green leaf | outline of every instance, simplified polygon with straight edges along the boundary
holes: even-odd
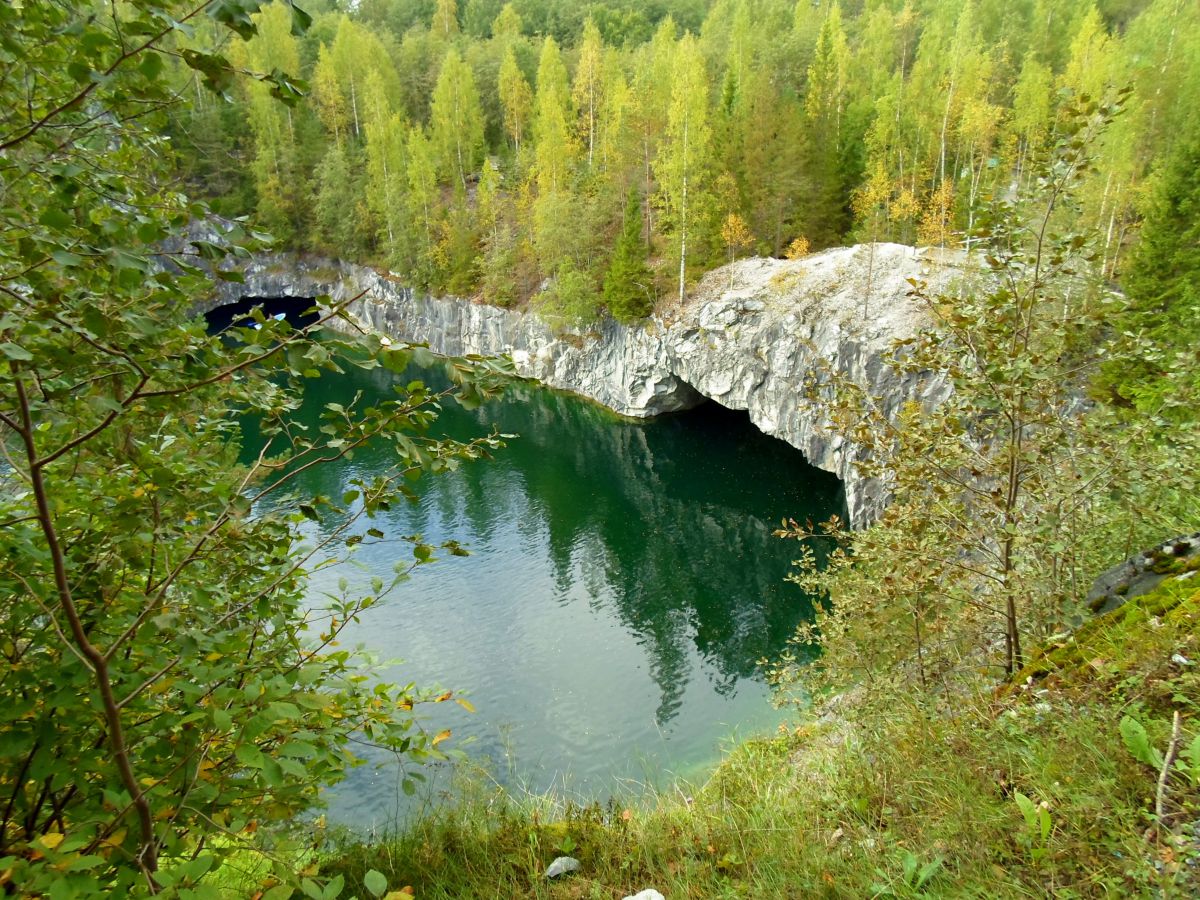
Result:
[[[0,352],[6,357],[11,360],[24,361],[30,361],[34,358],[29,351],[14,343],[10,342],[0,343]]]
[[[1163,758],[1160,751],[1151,746],[1148,735],[1143,725],[1138,721],[1129,716],[1124,716],[1121,721],[1119,727],[1126,748],[1135,759],[1159,770],[1163,764]]]
[[[181,50],[181,55],[186,65],[202,74],[205,86],[216,93],[225,94],[233,85],[235,70],[228,60],[223,55],[212,53],[204,53],[188,48]]]
[[[90,80],[92,75],[92,71],[91,67],[84,63],[76,60],[67,63],[66,70],[69,77],[82,84]]]
[[[1193,773],[1193,780],[1200,778],[1200,734],[1197,734],[1181,754],[1188,763]]]
[[[248,744],[238,745],[234,752],[234,756],[241,764],[249,768],[262,769],[264,761],[264,756],[261,750],[256,746]]]
[[[73,223],[73,219],[63,210],[56,206],[51,206],[45,210],[39,218],[39,223],[45,227],[61,231],[70,227]]]
[[[1028,796],[1018,791],[1014,793],[1014,799],[1025,821],[1027,827],[1032,830],[1036,827],[1037,821],[1037,806]]]
[[[365,887],[374,897],[380,897],[386,892],[388,884],[387,879],[383,874],[376,870],[370,868],[364,876],[363,881]]]
[[[50,253],[50,258],[60,265],[65,269],[69,269],[83,262],[83,257],[78,256],[78,254],[65,250],[55,250]]]
[[[150,80],[156,80],[161,73],[164,67],[162,58],[158,53],[151,51],[147,51],[143,57],[139,65],[139,69],[146,78]]]
[[[934,859],[924,864],[917,873],[914,886],[916,889],[921,890],[936,873],[940,868],[944,860],[944,856],[939,856]]]
[[[312,17],[293,2],[289,2],[289,6],[291,13],[291,33],[295,36],[299,37],[304,35],[312,25]]]
[[[275,788],[282,786],[283,782],[283,772],[278,762],[268,756],[263,755],[261,771],[264,783],[270,787]]]
[[[310,759],[316,757],[319,751],[315,746],[310,743],[302,741],[289,741],[280,748],[279,755],[283,757],[287,757],[305,759]]]
[[[211,16],[232,30],[244,40],[249,40],[257,34],[257,28],[250,15],[257,11],[260,4],[257,0],[218,0],[211,10]]]

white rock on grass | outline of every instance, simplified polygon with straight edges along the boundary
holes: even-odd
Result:
[[[623,900],[665,900],[664,896],[656,890],[652,889],[646,889],[635,895],[626,896]]]
[[[562,856],[555,859],[546,870],[545,877],[549,879],[553,879],[563,875],[573,873],[577,871],[581,868],[581,864],[577,859],[567,856]]]

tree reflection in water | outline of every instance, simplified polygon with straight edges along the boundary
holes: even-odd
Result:
[[[421,533],[429,541],[460,540],[474,555],[422,568],[388,603],[368,613],[355,636],[387,657],[405,658],[394,677],[467,689],[480,714],[448,713],[448,725],[477,739],[475,753],[496,758],[515,754],[515,768],[536,787],[568,770],[589,783],[615,773],[628,758],[669,756],[674,761],[707,757],[729,726],[768,709],[757,660],[778,655],[811,605],[798,588],[783,581],[796,548],[770,534],[784,516],[819,520],[844,510],[839,481],[807,464],[797,450],[754,429],[746,415],[709,403],[692,411],[645,422],[627,421],[588,401],[516,381],[501,398],[473,411],[446,407],[437,428],[455,438],[482,434],[493,427],[518,435],[493,461],[471,464],[420,484],[421,502],[388,512],[379,527],[393,534]],[[387,392],[390,375],[370,372],[323,379],[311,390],[304,413],[314,421],[321,404]],[[367,447],[339,468],[313,469],[305,488],[337,497],[351,480],[387,466],[386,447]],[[361,548],[358,565],[314,576],[314,590],[342,576],[366,584],[372,571],[391,572],[397,545]],[[342,792],[378,790],[368,777],[356,774]],[[438,372],[419,374],[436,383]]]

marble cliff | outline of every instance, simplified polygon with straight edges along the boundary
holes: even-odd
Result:
[[[245,284],[225,284],[215,304],[247,297],[358,297],[348,310],[364,325],[398,340],[423,343],[442,355],[510,355],[520,375],[594,399],[622,415],[641,418],[686,409],[709,399],[747,413],[758,428],[800,449],[812,464],[838,475],[845,484],[850,521],[859,526],[874,517],[886,501],[885,485],[856,473],[854,450],[829,429],[819,404],[805,398],[803,386],[811,371],[829,367],[869,392],[890,413],[909,400],[935,404],[947,390],[938,379],[901,376],[886,364],[892,342],[912,335],[927,323],[922,306],[908,296],[910,278],[927,281],[933,289],[946,289],[962,275],[958,262],[895,243],[832,249],[797,260],[747,259],[708,273],[685,304],[668,308],[643,323],[627,326],[610,321],[578,329],[552,323],[527,310],[509,310],[466,300],[426,296],[371,268],[283,254],[256,259],[245,268]]]

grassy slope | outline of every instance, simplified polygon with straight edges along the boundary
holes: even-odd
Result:
[[[380,844],[345,846],[324,862],[324,874],[343,874],[362,897],[361,877],[369,867],[384,871],[392,885],[412,885],[417,898],[619,898],[651,886],[674,898],[1200,896],[1200,815],[1200,796],[1181,774],[1170,782],[1168,829],[1159,832],[1151,815],[1158,773],[1129,756],[1117,727],[1125,714],[1142,721],[1157,747],[1166,748],[1173,710],[1181,710],[1189,738],[1200,724],[1200,670],[1170,661],[1174,653],[1200,662],[1200,583],[1177,579],[1084,627],[1075,639],[1047,649],[1022,676],[1037,680],[999,693],[986,689],[948,711],[903,698],[839,711],[851,725],[816,721],[774,738],[748,742],[735,750],[691,799],[681,790],[635,804],[579,809],[541,798],[522,804],[481,790],[458,806]],[[547,863],[565,849],[584,863],[580,875],[550,884],[541,877]],[[1043,841],[1040,823],[1028,826],[1015,798],[1018,792],[1048,807],[1050,832]]]

